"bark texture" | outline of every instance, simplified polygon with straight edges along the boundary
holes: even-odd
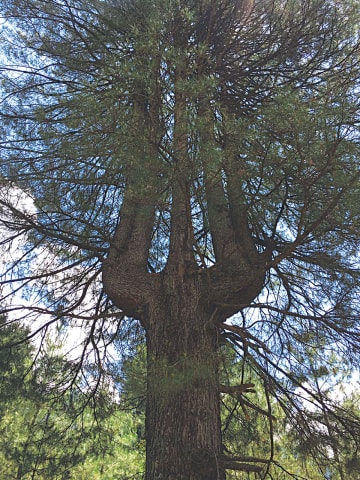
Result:
[[[263,284],[266,267],[266,255],[257,253],[253,243],[249,252],[244,246],[244,238],[247,234],[247,242],[252,242],[249,228],[244,223],[242,238],[237,239],[229,215],[227,219],[227,230],[214,228],[213,235],[217,242],[224,245],[220,261],[210,268],[200,268],[194,258],[191,217],[189,220],[189,199],[184,188],[173,195],[177,202],[173,209],[170,251],[165,269],[159,273],[146,272],[144,255],[142,265],[133,249],[135,245],[141,251],[150,244],[148,238],[135,232],[145,231],[147,215],[153,215],[151,207],[129,218],[133,232],[127,236],[137,235],[136,241],[127,248],[121,248],[121,230],[126,228],[126,214],[123,219],[103,268],[103,278],[105,289],[112,300],[127,314],[140,318],[146,330],[148,359],[146,433],[147,449],[146,480],[225,480],[225,470],[222,458],[217,348],[219,331],[223,320],[249,302],[258,294]],[[143,231],[140,223],[145,221]],[[246,218],[242,212],[242,222]]]
[[[147,458],[146,479],[151,480],[159,479],[190,480],[221,479],[225,478],[219,462],[221,451],[221,433],[216,356],[217,342],[217,328],[211,317],[211,313],[205,304],[197,276],[185,278],[164,275],[162,283],[163,291],[162,299],[152,302],[149,309],[149,327],[147,331],[148,349],[148,385],[146,427],[147,437]]]

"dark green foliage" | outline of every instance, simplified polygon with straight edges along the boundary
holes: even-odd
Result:
[[[68,361],[49,344],[46,354],[34,357],[35,348],[25,339],[29,332],[14,321],[7,324],[3,320],[1,326],[0,373],[1,379],[0,396],[0,478],[21,480],[36,479],[41,480],[58,479],[75,480],[100,477],[109,480],[117,480],[121,476],[131,475],[142,470],[137,434],[139,421],[130,413],[124,413],[105,385],[92,395],[91,391],[81,390],[80,385],[70,385],[69,381],[73,380],[72,364]],[[22,342],[17,348],[4,346]]]
[[[31,368],[31,360],[34,349],[26,340],[26,337],[29,332],[26,328],[20,328],[17,322],[6,321],[6,317],[0,316],[0,369],[1,373],[0,392],[0,397],[2,401],[0,405],[0,416],[3,405],[18,397],[25,394],[24,383],[27,374]]]

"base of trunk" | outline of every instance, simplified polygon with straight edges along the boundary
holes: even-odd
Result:
[[[216,326],[209,324],[209,312],[190,302],[185,303],[181,300],[188,297],[182,295],[178,303],[173,296],[170,302],[162,302],[161,308],[153,308],[147,333],[148,361],[146,433],[147,449],[146,480],[225,480],[225,474],[220,465],[222,447],[217,356],[218,330]]]

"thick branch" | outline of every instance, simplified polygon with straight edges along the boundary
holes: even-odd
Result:
[[[234,460],[230,458],[225,458],[220,461],[223,468],[227,470],[233,470],[240,471],[257,473],[261,473],[263,469],[263,467],[256,465],[251,464],[249,463],[245,463]]]
[[[126,315],[141,318],[141,313],[152,287],[153,279],[147,269],[147,265],[152,233],[155,210],[154,196],[146,196],[146,191],[135,193],[130,184],[125,193],[125,198],[121,210],[121,220],[109,249],[108,258],[104,261],[102,270],[104,290],[116,306],[122,309]]]
[[[179,180],[173,188],[172,198],[171,221],[171,228],[169,256],[167,264],[167,272],[171,271],[181,276],[187,273],[191,273],[197,270],[197,266],[194,255],[194,246],[195,242],[191,215],[190,198],[189,189],[185,181]]]
[[[264,342],[263,342],[256,337],[254,336],[244,329],[236,325],[226,324],[227,323],[223,323],[219,326],[225,330],[231,331],[240,337],[244,344],[248,343],[248,340],[252,340],[266,351],[269,352],[269,350]]]
[[[260,458],[259,457],[243,456],[236,455],[234,456],[224,455],[223,458],[226,461],[230,461],[241,462],[246,463],[244,462],[251,463],[261,463],[266,464],[270,461],[268,459]]]
[[[132,186],[129,184],[126,191],[124,201],[121,210],[121,220],[110,246],[109,253],[109,260],[116,258],[121,260],[123,264],[131,264],[133,269],[143,273],[147,272],[147,264],[150,246],[155,213],[155,201],[144,192],[133,192],[134,189],[139,188],[145,189],[143,185]]]
[[[256,392],[253,387],[254,387],[254,384],[250,383],[246,384],[243,384],[230,386],[224,385],[219,385],[219,390],[221,393],[236,394],[250,393],[254,393]]]
[[[229,203],[229,213],[232,227],[237,241],[250,259],[257,259],[258,253],[250,230],[247,211],[247,207],[241,185],[241,174],[238,163],[232,158],[231,153],[227,157],[227,164],[224,169],[226,175],[227,187],[227,192]]]
[[[171,210],[171,227],[169,256],[167,264],[167,271],[175,272],[180,275],[191,272],[197,269],[197,266],[194,255],[194,246],[195,242],[191,215],[190,194],[191,164],[188,153],[188,143],[187,130],[188,126],[186,96],[183,90],[182,84],[186,76],[186,65],[180,61],[174,71],[175,99],[174,112],[173,167],[172,207]],[[184,48],[183,42],[185,37],[178,32],[174,37],[174,42],[177,48]]]
[[[205,123],[204,130],[201,137],[201,156],[203,160],[203,164],[205,183],[205,189],[208,212],[208,219],[216,261],[221,264],[227,258],[234,256],[236,250],[235,245],[235,238],[229,215],[229,208],[225,193],[223,182],[223,171],[221,162],[217,155],[217,147],[214,140],[211,135],[213,121],[211,117],[212,113],[202,106],[199,113],[202,119],[208,119]]]

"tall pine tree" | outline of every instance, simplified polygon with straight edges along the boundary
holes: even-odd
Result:
[[[10,0],[2,1],[4,54],[8,59],[2,69],[1,222],[7,228],[9,244],[23,240],[21,251],[4,276],[4,281],[29,298],[22,311],[23,320],[49,316],[44,322],[82,322],[88,333],[85,348],[93,347],[101,370],[101,352],[117,334],[123,316],[138,319],[145,329],[147,349],[146,480],[224,480],[228,469],[265,473],[274,459],[271,439],[266,463],[223,454],[219,397],[225,392],[246,398],[251,394],[252,380],[239,374],[239,386],[219,384],[219,346],[224,336],[234,342],[268,394],[275,396],[291,419],[302,409],[302,391],[331,416],[333,410],[326,398],[306,385],[312,368],[307,353],[309,344],[326,365],[332,351],[338,351],[350,365],[359,353],[359,232],[358,109],[357,99],[359,71],[358,2],[319,0],[219,0],[140,0]],[[336,419],[347,429],[352,428],[345,413]],[[25,192],[28,201],[20,203],[16,192]]]

